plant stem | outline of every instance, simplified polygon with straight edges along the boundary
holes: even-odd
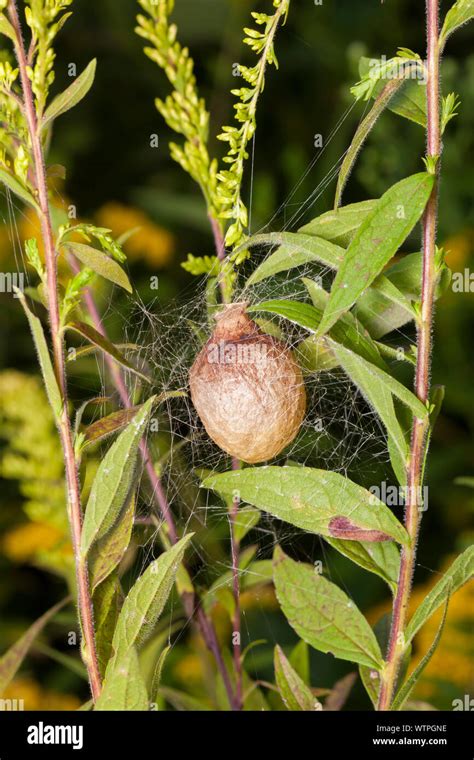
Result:
[[[230,523],[232,565],[233,593],[234,597],[233,636],[233,645],[234,665],[236,676],[236,697],[238,704],[238,709],[243,709],[243,681],[241,647],[241,621],[240,598],[239,560],[240,548],[240,542],[236,535],[236,523],[238,516],[240,501],[238,497],[234,497],[233,499],[229,517]],[[234,470],[239,469],[240,465],[239,461],[233,460],[232,466]]]
[[[222,262],[225,258],[225,247],[224,238],[219,221],[209,213],[209,219],[213,235],[217,258]]]
[[[95,644],[92,601],[90,594],[87,563],[81,558],[80,548],[82,527],[82,512],[79,480],[75,458],[72,432],[68,412],[68,398],[63,339],[60,327],[60,311],[57,284],[57,262],[49,206],[47,183],[40,131],[35,108],[31,84],[27,71],[27,60],[18,13],[15,0],[10,0],[8,8],[9,17],[15,31],[15,51],[18,63],[23,94],[25,115],[30,136],[34,167],[35,183],[40,210],[40,220],[45,253],[49,320],[55,372],[62,399],[62,409],[58,426],[64,459],[68,509],[75,560],[80,621],[85,644],[84,660],[87,667],[92,695],[95,701],[100,694],[101,681]]]
[[[236,537],[236,523],[240,502],[239,497],[234,497],[229,514],[231,547],[232,576],[234,603],[233,630],[233,652],[236,681],[235,697],[238,711],[243,708],[243,677],[241,655],[241,626],[240,593],[239,563],[240,543]],[[209,218],[213,234],[217,258],[222,262],[225,260],[225,247],[224,236],[219,222],[210,213]],[[219,281],[223,303],[228,301],[224,282],[220,276]],[[232,469],[237,471],[240,467],[239,460],[232,458]]]
[[[229,701],[233,709],[237,709],[236,702],[228,672],[221,653],[212,621],[207,617],[196,595],[185,591],[182,595],[183,605],[187,614],[190,619],[195,618],[207,647],[213,655],[225,686]],[[167,526],[169,539],[173,545],[178,541],[178,534],[170,506],[160,478],[154,468],[149,448],[144,438],[140,444],[140,452],[153,493],[153,497],[157,504],[161,515]],[[120,369],[112,358],[107,354],[105,358],[113,383],[125,408],[130,408],[132,403]],[[83,295],[84,301],[94,327],[101,334],[107,338],[107,334],[92,293],[90,289],[86,288]],[[72,256],[69,261],[74,272],[79,271],[79,266]]]
[[[382,680],[378,710],[390,710],[402,658],[405,651],[404,633],[416,559],[416,548],[421,516],[421,493],[429,423],[415,417],[412,432],[410,456],[407,474],[407,495],[405,525],[410,538],[410,544],[402,550],[398,587],[393,609],[390,641],[385,672]],[[415,393],[424,404],[429,401],[434,299],[436,280],[435,263],[438,198],[438,180],[436,175],[434,187],[423,216],[423,264],[420,320],[418,324]],[[439,17],[438,0],[426,0],[427,28],[427,156],[439,157],[441,152],[440,125],[440,56],[438,40],[439,32]],[[437,163],[437,176],[440,170]]]

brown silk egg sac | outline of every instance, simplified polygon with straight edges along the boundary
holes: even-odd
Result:
[[[236,303],[225,307],[217,314],[215,331],[196,358],[190,371],[189,380],[192,402],[210,438],[226,453],[247,463],[263,462],[276,456],[297,436],[306,412],[306,395],[302,373],[291,351],[279,340],[262,332],[246,313],[246,303]]]

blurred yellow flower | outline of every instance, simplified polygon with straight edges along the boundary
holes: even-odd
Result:
[[[448,238],[443,244],[446,254],[446,262],[452,271],[461,271],[468,262],[472,253],[474,246],[474,230],[468,230]]]
[[[5,534],[2,540],[2,549],[6,557],[12,561],[20,563],[27,562],[35,557],[36,554],[41,551],[47,551],[56,546],[58,542],[65,540],[62,532],[53,526],[42,523],[30,522],[15,527]]]
[[[474,669],[472,665],[473,655],[471,637],[474,621],[474,580],[460,588],[450,599],[447,618],[440,642],[434,654],[425,669],[413,692],[413,698],[434,699],[439,695],[440,682],[444,681],[467,694],[474,688]],[[444,606],[441,606],[426,622],[415,638],[415,649],[410,672],[417,666],[431,646],[435,638],[444,613]],[[411,597],[408,612],[409,619],[441,576],[435,574],[430,581],[416,588]],[[372,625],[382,616],[390,611],[390,605],[384,604],[372,609],[367,616]],[[449,559],[442,567],[441,572],[445,571],[451,563]]]
[[[189,653],[181,657],[176,664],[174,668],[174,676],[184,684],[189,684],[190,682],[197,683],[202,682],[204,674],[202,660],[198,654]]]
[[[111,202],[103,206],[96,215],[96,223],[101,226],[112,230],[113,235],[117,238],[135,230],[124,244],[124,248],[130,259],[143,259],[151,268],[164,267],[171,261],[174,247],[174,237],[169,231],[157,225],[141,211],[115,202]]]
[[[24,677],[18,677],[6,688],[2,694],[2,700],[22,700],[20,703],[26,711],[38,710],[51,711],[55,710],[64,711],[72,711],[76,710],[80,707],[81,703],[75,696],[65,694],[51,690],[43,689],[38,683],[31,679]]]

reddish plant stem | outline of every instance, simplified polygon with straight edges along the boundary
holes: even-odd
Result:
[[[214,657],[225,687],[232,709],[237,709],[237,704],[228,672],[222,656],[213,624],[206,615],[194,593],[186,592],[181,596],[188,619],[196,619],[207,647]],[[174,520],[161,480],[155,470],[147,443],[142,439],[140,446],[140,451],[152,490],[154,499],[167,526],[170,541],[174,545],[179,538]],[[125,408],[130,408],[132,405],[130,397],[120,369],[114,360],[109,355],[105,355],[106,362],[114,385]],[[103,337],[108,338],[106,331],[92,293],[90,289],[86,288],[83,295],[84,301],[94,327]],[[74,272],[79,271],[79,266],[73,257],[70,257],[70,265]]]
[[[243,708],[243,679],[241,649],[241,621],[239,563],[240,543],[236,536],[236,524],[241,499],[234,496],[229,514],[231,547],[232,575],[234,603],[233,630],[233,653],[236,682],[236,689],[235,693],[239,711]],[[213,234],[216,252],[219,261],[223,262],[226,256],[224,238],[220,224],[210,213],[209,218]],[[219,281],[223,303],[228,302],[225,284],[220,276]],[[239,460],[232,458],[232,469],[237,471],[240,467]]]
[[[233,590],[234,600],[233,631],[233,645],[234,665],[236,677],[236,698],[238,705],[238,709],[243,709],[243,684],[242,663],[241,640],[241,620],[240,597],[239,563],[240,547],[240,542],[237,536],[236,530],[240,501],[238,497],[234,497],[229,517],[230,523],[232,567]],[[239,469],[239,462],[233,461],[233,469]]]
[[[402,658],[406,648],[404,633],[416,559],[416,548],[421,516],[421,491],[429,422],[415,417],[412,433],[410,456],[407,474],[407,497],[405,517],[405,526],[410,538],[410,544],[402,550],[398,587],[393,607],[391,633],[386,667],[381,686],[378,710],[390,710]],[[434,300],[436,281],[435,263],[438,196],[438,183],[436,175],[435,183],[423,217],[423,260],[421,306],[417,338],[417,358],[415,382],[415,394],[424,404],[429,401]],[[427,156],[439,159],[441,153],[439,72],[440,56],[438,44],[439,30],[439,17],[438,0],[426,0],[427,32]],[[437,176],[439,171],[439,160],[437,166]]]
[[[223,234],[218,220],[209,213],[208,219],[209,218],[210,223],[214,239],[216,254],[219,260],[222,261],[225,259],[225,243]]]
[[[68,507],[75,561],[79,611],[85,646],[84,660],[87,667],[92,695],[95,701],[101,693],[101,681],[96,652],[92,603],[89,585],[87,563],[81,556],[82,511],[79,480],[75,458],[72,432],[68,412],[68,397],[63,338],[61,330],[58,291],[56,254],[50,214],[46,174],[40,133],[30,80],[27,71],[27,60],[18,13],[15,0],[10,0],[8,8],[9,17],[16,34],[15,51],[18,63],[24,102],[24,111],[30,136],[34,170],[34,176],[40,211],[39,215],[45,252],[49,319],[55,372],[62,400],[62,406],[58,427],[64,457]]]

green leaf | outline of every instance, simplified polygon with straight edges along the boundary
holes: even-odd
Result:
[[[123,600],[123,595],[117,571],[107,576],[107,579],[96,588],[93,595],[94,619],[95,637],[98,662],[101,675],[105,675],[108,663],[111,658],[113,653],[112,646],[112,640],[118,617]]]
[[[368,200],[361,202],[352,204],[329,211],[317,217],[299,229],[299,233],[304,233],[310,235],[315,235],[345,248],[349,245],[355,233],[367,216],[376,206],[377,200]]]
[[[149,708],[147,690],[140,669],[137,652],[132,647],[119,659],[115,663],[113,668],[107,674],[103,684],[102,692],[95,705],[95,711],[147,711]]]
[[[41,641],[36,640],[33,645],[33,650],[36,652],[44,655],[64,668],[77,675],[85,681],[88,682],[88,677],[87,670],[83,663],[75,656],[67,655],[59,650],[49,646]]]
[[[237,541],[241,542],[250,530],[257,525],[260,519],[260,512],[252,507],[248,506],[239,509],[234,522],[234,534]]]
[[[27,317],[35,345],[49,403],[53,412],[56,421],[60,421],[63,405],[61,396],[48,347],[46,341],[42,325],[39,319],[31,312],[21,291],[17,289],[16,293],[24,310]]]
[[[104,417],[91,424],[83,431],[84,437],[84,443],[83,448],[96,443],[105,439],[111,435],[124,429],[132,420],[140,410],[141,406],[135,406],[126,409],[122,409]]]
[[[331,339],[328,340],[343,367],[343,361],[349,367],[351,372],[356,376],[366,373],[371,376],[372,380],[377,379],[384,383],[385,387],[406,406],[420,419],[425,419],[428,415],[428,408],[408,389],[401,383],[390,375],[374,365],[372,365],[360,356],[353,353]]]
[[[76,348],[73,356],[68,357],[68,361],[76,361],[77,359],[86,357],[92,355],[101,349],[96,345],[85,345],[78,348]],[[121,352],[126,351],[140,351],[141,347],[137,344],[131,343],[113,343],[114,347]],[[67,324],[66,327],[67,330]]]
[[[322,705],[313,695],[309,688],[292,667],[290,663],[279,646],[276,646],[274,652],[274,665],[276,684],[287,709],[291,711],[309,711],[322,710]]]
[[[427,464],[431,441],[438,417],[441,411],[445,395],[445,386],[436,385],[431,388],[429,401],[430,413],[429,427],[426,435],[425,448],[422,466],[422,471],[421,482],[424,482],[425,478],[425,472]]]
[[[104,252],[85,244],[68,242],[62,245],[62,248],[66,253],[71,254],[92,270],[107,280],[121,287],[132,294],[132,287],[127,275],[121,266]]]
[[[404,80],[402,87],[397,91],[388,104],[388,109],[394,113],[403,117],[425,128],[427,121],[427,108],[426,85],[422,78]],[[359,71],[362,78],[369,72],[372,59],[365,57],[361,57],[359,64]],[[374,99],[380,94],[384,87],[386,79],[385,78],[378,81],[373,89],[372,96]],[[395,59],[394,65],[399,66],[399,59]]]
[[[416,397],[401,384],[388,374],[377,368],[373,372],[371,364],[360,357],[340,346],[330,341],[333,353],[344,370],[379,416],[386,429],[388,435],[395,447],[394,456],[396,460],[393,465],[396,470],[402,472],[406,469],[409,453],[408,443],[396,414],[392,394],[396,392],[397,396],[411,402],[410,408],[416,408],[419,414],[423,414],[422,418],[427,416],[427,410]]]
[[[129,545],[134,523],[136,499],[133,493],[112,529],[101,538],[95,541],[89,552],[90,583],[93,590],[107,578],[110,574],[120,563]]]
[[[322,238],[304,234],[284,232],[285,233],[273,233],[251,237],[246,243],[246,248],[258,245],[279,245],[278,249],[267,258],[263,262],[253,273],[247,281],[246,286],[253,285],[276,274],[304,264],[316,262],[336,270],[344,259],[344,249]]]
[[[383,667],[383,659],[375,635],[366,620],[350,598],[340,589],[317,572],[311,565],[295,562],[289,558],[277,546],[274,556],[274,579],[277,597],[282,610],[291,626],[301,638],[316,649],[333,655],[338,658],[360,663],[379,670]]]
[[[330,538],[326,536],[325,539],[332,547],[364,569],[377,575],[387,582],[393,594],[397,587],[400,563],[400,556],[398,548],[394,542],[362,542]]]
[[[377,707],[379,696],[381,676],[378,671],[363,665],[359,665],[359,671],[362,682],[371,701],[375,708]],[[373,631],[379,646],[381,652],[387,652],[391,630],[391,614],[384,614],[376,623],[373,627]]]
[[[97,61],[93,59],[84,70],[65,91],[55,97],[44,113],[41,126],[43,128],[58,117],[74,107],[86,96],[92,86],[95,76]]]
[[[335,196],[334,207],[336,210],[340,206],[342,193],[345,185],[352,170],[358,154],[380,115],[385,109],[394,95],[400,88],[404,82],[404,78],[396,78],[387,82],[383,89],[377,97],[370,111],[360,123],[342,162],[339,172]]]
[[[252,563],[256,553],[256,546],[250,546],[239,552],[239,583],[241,591],[245,590],[259,584],[271,581],[272,576],[271,561],[268,568],[268,560]],[[219,602],[225,606],[228,600],[227,593],[221,594],[221,590],[232,591],[233,577],[232,570],[227,570],[216,578],[202,596],[202,604],[206,613],[210,613],[215,603]]]
[[[370,285],[402,244],[421,216],[431,193],[435,177],[425,172],[411,176],[395,184],[380,198],[374,210],[370,213],[357,232],[335,277],[330,296],[319,330],[320,335],[326,333],[345,311],[350,308]]]
[[[136,406],[114,412],[107,416],[98,420],[87,427],[84,431],[84,443],[83,448],[96,443],[105,439],[111,435],[123,430],[132,420],[142,408],[143,405]],[[185,397],[186,393],[182,391],[172,391],[159,394],[156,398],[156,406],[172,398]]]
[[[298,363],[304,374],[311,374],[323,371],[329,371],[338,367],[338,363],[331,350],[327,345],[325,337],[318,338],[313,334],[296,345],[293,349]]]
[[[373,286],[363,293],[355,305],[354,312],[360,321],[374,338],[379,338],[411,321],[415,316],[411,302],[419,300],[421,289],[421,281],[422,253],[408,254],[386,269],[383,275],[379,275],[374,281]]]
[[[211,475],[203,481],[202,486],[226,495],[238,492],[241,499],[278,518],[309,532],[331,537],[368,541],[381,541],[392,538],[403,544],[409,541],[405,529],[386,506],[372,494],[338,473],[306,467],[276,466],[264,466]]]
[[[177,572],[187,546],[193,535],[188,534],[151,564],[134,585],[125,599],[116,627],[112,643],[116,658],[124,654],[132,647],[140,647],[151,635],[162,612],[172,588]]]
[[[257,586],[267,585],[272,579],[272,564],[270,560],[265,560],[250,562],[255,555],[256,547],[250,547],[239,554],[239,580],[240,588],[242,592]],[[215,580],[207,591],[202,596],[202,604],[206,613],[211,613],[214,605],[218,602],[228,607],[229,598],[226,592],[230,592],[232,603],[232,610],[235,610],[232,592],[233,575],[231,570],[224,573]]]
[[[0,182],[2,183],[12,192],[24,202],[34,208],[40,214],[40,209],[38,204],[34,198],[30,193],[14,176],[4,169],[0,167]]]
[[[37,620],[31,626],[26,632],[0,659],[0,694],[3,693],[15,675],[22,663],[34,641],[46,625],[69,600],[69,597],[54,606]]]
[[[296,301],[278,300],[271,300],[253,305],[247,309],[250,313],[263,311],[278,315],[316,334],[319,328],[324,308]],[[372,340],[363,327],[357,325],[356,319],[349,314],[345,320],[341,319],[330,332],[332,338],[364,356],[371,361],[384,366],[377,348]],[[310,290],[313,297],[315,297],[316,289],[320,290],[321,294],[325,293],[315,284],[304,278],[305,284]]]
[[[65,324],[65,329],[76,333],[80,335],[90,342],[95,346],[110,356],[122,366],[148,383],[153,381],[139,370],[130,362],[126,358],[111,341],[100,333],[92,326],[83,322],[76,321]]]
[[[162,673],[164,664],[167,657],[172,648],[171,645],[167,645],[160,654],[157,660],[153,675],[151,690],[150,690],[152,701],[153,702],[157,703],[159,698],[159,690],[161,685]]]
[[[118,518],[124,506],[128,501],[133,486],[137,462],[139,445],[145,431],[152,408],[157,398],[152,396],[143,406],[141,410],[109,449],[100,464],[93,482],[85,514],[82,532],[81,551],[83,558],[87,555],[93,543],[105,535],[112,527]]]
[[[15,31],[13,27],[8,20],[4,15],[0,13],[0,33],[8,37],[12,42],[16,43],[16,35]]]
[[[474,18],[474,0],[457,0],[447,13],[445,19],[440,35],[440,49],[442,50],[449,36],[460,27]]]
[[[474,576],[474,545],[472,545],[456,558],[448,570],[437,584],[431,589],[410,620],[405,632],[405,639],[407,643],[410,642],[419,630],[435,611],[445,602],[449,595],[453,595],[457,590]]]
[[[379,349],[369,334],[353,314],[348,311],[333,327],[329,334],[335,341],[345,346],[349,349],[363,356],[369,361],[374,363],[383,368],[386,366],[384,361],[380,357]],[[319,322],[327,304],[329,294],[317,284],[318,283],[307,278],[302,278],[311,298],[314,307],[318,312]]]
[[[91,711],[94,707],[94,701],[91,699],[86,702],[82,704],[79,708],[76,709],[79,711]]]
[[[404,704],[410,695],[419,678],[431,659],[440,641],[446,620],[449,602],[449,594],[445,606],[443,616],[433,641],[429,649],[420,662],[395,695],[391,708],[393,710],[401,710]]]
[[[304,640],[299,640],[292,650],[289,657],[289,661],[294,670],[305,683],[310,683],[310,661],[308,644]],[[271,563],[272,569],[272,575],[273,573],[273,563]]]

